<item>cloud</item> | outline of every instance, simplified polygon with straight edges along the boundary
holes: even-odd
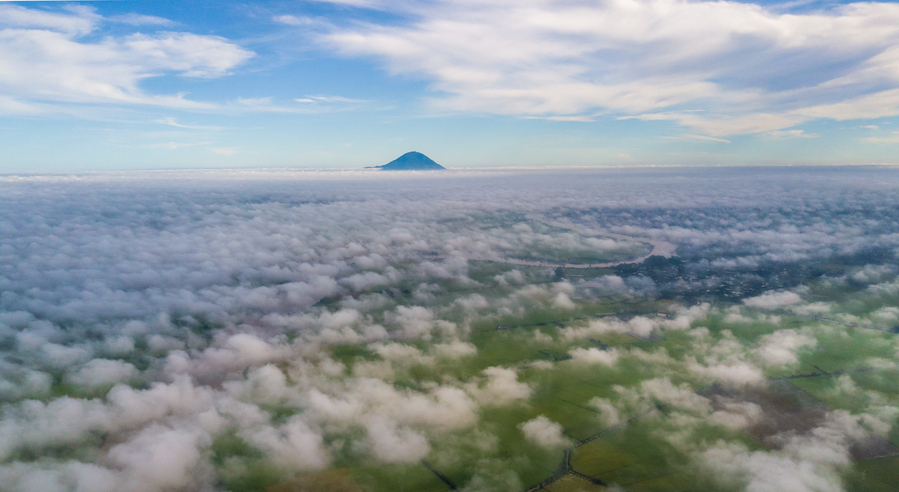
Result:
[[[122,23],[135,26],[171,26],[175,23],[168,19],[155,16],[130,13],[128,14],[112,16],[108,17],[108,20],[114,22]]]
[[[732,361],[734,362],[710,363],[705,364],[691,363],[689,366],[692,371],[701,376],[723,384],[737,386],[761,384],[765,380],[763,372],[752,364],[748,362],[740,361]]]
[[[700,135],[689,134],[685,134],[680,137],[688,139],[717,142],[726,143],[731,143],[731,141],[719,138],[712,137]]]
[[[395,313],[390,315],[390,319],[400,326],[403,337],[429,340],[433,337],[435,330],[439,335],[452,337],[457,333],[457,324],[443,320],[435,320],[434,314],[426,308],[419,306],[405,307],[407,306],[398,306]]]
[[[435,110],[514,115],[525,117],[576,119],[602,114],[673,120],[711,136],[778,131],[815,118],[848,119],[877,118],[899,114],[895,41],[899,35],[899,7],[888,2],[854,3],[825,10],[784,13],[755,4],[732,2],[690,2],[681,0],[608,2],[592,5],[567,0],[515,2],[491,2],[474,9],[448,1],[392,3],[375,1],[363,5],[406,16],[412,20],[400,25],[357,24],[335,27],[321,35],[322,41],[344,55],[372,57],[393,73],[418,75],[429,81],[436,95],[429,100]]]
[[[820,136],[816,134],[808,134],[803,131],[805,130],[777,130],[775,131],[771,131],[766,133],[766,135],[772,138],[778,139],[791,138],[816,138]]]
[[[882,137],[867,137],[863,139],[865,142],[872,143],[899,143],[899,132],[893,132],[894,134],[890,136]]]
[[[353,99],[340,96],[316,95],[314,96],[306,96],[303,98],[299,98],[295,99],[296,102],[305,103],[360,103],[369,102],[369,101],[358,99]]]
[[[778,331],[774,333],[760,337],[759,341],[760,345],[757,349],[757,353],[765,364],[777,367],[784,367],[798,363],[798,359],[797,352],[806,347],[813,347],[817,344],[817,340],[808,334],[790,329]]]
[[[590,320],[586,327],[567,327],[561,330],[562,337],[570,340],[587,338],[601,335],[609,333],[620,333],[631,334],[641,337],[648,337],[655,330],[659,327],[658,321],[641,316],[637,316],[625,322],[621,321],[616,318],[603,318]]]
[[[760,408],[734,399],[701,397],[696,389],[716,382],[726,386],[765,385],[764,369],[791,367],[813,348],[830,346],[822,337],[845,336],[876,345],[882,359],[865,360],[875,371],[891,366],[895,345],[874,329],[842,329],[838,323],[890,328],[897,317],[892,253],[899,244],[891,211],[899,207],[893,173],[879,168],[689,169],[643,170],[543,172],[462,171],[449,177],[392,177],[379,173],[330,173],[287,170],[228,170],[0,176],[0,482],[12,489],[206,490],[261,468],[280,478],[350,460],[414,464],[424,456],[442,470],[465,463],[475,478],[459,487],[520,482],[503,456],[507,438],[493,435],[494,414],[525,412],[519,421],[531,420],[555,373],[595,362],[592,371],[628,370],[627,378],[579,393],[600,431],[644,414],[665,441],[697,459],[717,444],[701,442],[709,425],[728,438],[760,421]],[[553,282],[553,269],[471,260],[557,244],[619,254],[637,241],[676,244],[678,256],[615,267],[615,274]],[[859,398],[864,412],[821,425],[820,438],[847,443],[864,433],[887,436],[897,414],[887,393],[848,376],[836,378],[831,398]],[[737,447],[729,454],[740,466],[718,470],[729,491],[755,482],[748,461],[773,459],[781,465],[816,467],[798,451],[750,451]],[[555,422],[535,420],[517,442],[562,442]],[[783,273],[819,260],[847,267],[815,279]],[[525,350],[524,360],[499,360],[487,339],[511,340]],[[628,306],[634,313],[587,318],[607,305]],[[568,362],[535,361],[541,349],[573,356]],[[557,320],[564,325],[525,326],[495,331],[513,318],[522,324]],[[663,346],[622,335],[667,337]],[[159,450],[169,447],[180,462],[170,466]],[[577,311],[553,305],[562,293]],[[588,338],[619,346],[599,350]],[[801,320],[827,313],[826,321]]]
[[[322,435],[314,431],[298,416],[294,416],[278,428],[264,426],[247,430],[241,432],[248,442],[271,456],[274,463],[288,470],[300,470],[319,469],[329,465],[330,459],[324,446]]]
[[[498,367],[489,367],[482,372],[487,379],[479,383],[471,383],[466,386],[466,391],[481,404],[487,406],[501,406],[528,399],[533,391],[529,384],[517,381],[517,372],[513,369]]]
[[[101,18],[91,7],[79,6],[68,10],[68,13],[58,12],[51,12],[6,4],[0,4],[0,10],[1,15],[0,27],[7,28],[44,29],[63,32],[75,35],[88,33],[94,30]]]
[[[110,36],[94,42],[83,40],[84,36],[93,32],[101,18],[90,9],[80,8],[54,13],[4,5],[0,33],[0,85],[11,102],[6,108],[14,110],[17,104],[26,112],[52,111],[71,103],[145,105],[190,109],[211,109],[214,105],[185,99],[184,94],[160,95],[148,93],[139,87],[142,80],[164,74],[178,74],[185,77],[212,78],[226,75],[255,54],[221,38],[182,32],[137,33],[118,37]]]
[[[709,400],[697,394],[686,384],[674,385],[668,377],[659,377],[643,381],[633,389],[617,385],[613,387],[620,397],[618,407],[624,407],[633,417],[650,411],[660,404],[669,406],[673,409],[699,415],[708,413],[711,407]],[[591,401],[591,405],[598,408],[602,411],[606,406],[607,401],[603,399],[595,399]],[[605,411],[610,414],[604,417],[607,422],[618,419],[614,412],[607,410]]]
[[[599,412],[599,419],[605,427],[612,427],[619,424],[621,421],[621,416],[619,410],[607,399],[598,397],[594,397],[589,401],[589,405],[594,408]]]
[[[832,490],[844,490],[842,476],[850,464],[849,445],[866,433],[859,425],[858,418],[837,410],[828,415],[823,425],[802,436],[787,436],[785,445],[779,451],[749,451],[741,444],[730,444],[720,441],[697,456],[700,467],[715,481],[727,487],[737,486],[746,490],[795,491],[806,492]]]
[[[519,427],[527,440],[541,446],[548,448],[563,448],[571,445],[571,440],[564,435],[562,426],[558,423],[552,421],[543,415],[541,415],[519,425]]]
[[[90,387],[105,386],[127,381],[133,378],[138,374],[138,370],[131,364],[116,360],[100,359],[93,359],[86,364],[77,372],[69,376],[69,381],[73,384]]]
[[[431,350],[437,357],[454,360],[466,357],[476,356],[477,352],[477,348],[473,344],[459,341],[454,341],[448,344],[437,344],[432,347]]]
[[[187,147],[202,146],[211,144],[211,142],[176,142],[172,141],[166,143],[150,144],[145,147],[150,148],[161,148],[171,150],[176,150],[183,147]]]
[[[144,429],[129,441],[115,446],[110,450],[108,455],[112,464],[122,468],[127,477],[122,485],[126,489],[138,492],[145,491],[163,490],[167,488],[181,487],[203,477],[203,473],[199,472],[196,468],[201,465],[201,455],[198,447],[203,440],[209,437],[191,430],[166,428],[154,424]]]
[[[617,349],[603,350],[595,348],[575,348],[568,353],[572,356],[572,360],[576,362],[583,362],[589,364],[600,364],[608,366],[612,366],[617,362],[619,355]]]
[[[797,294],[793,292],[769,292],[762,295],[745,299],[742,301],[748,306],[766,309],[772,309],[795,304],[801,301],[801,297]]]
[[[374,419],[367,425],[367,431],[373,447],[374,453],[379,459],[389,463],[415,463],[424,458],[430,452],[430,447],[425,437],[420,433],[408,428],[398,427],[395,422],[381,419]]]
[[[284,14],[282,15],[277,15],[272,17],[272,20],[277,23],[291,26],[312,28],[317,27],[322,28],[331,26],[331,23],[322,18],[316,18],[305,16],[301,16]]]
[[[191,125],[182,124],[177,122],[176,118],[170,117],[166,117],[153,121],[156,123],[171,126],[178,128],[190,129],[197,130],[221,130],[223,127],[213,126]]]

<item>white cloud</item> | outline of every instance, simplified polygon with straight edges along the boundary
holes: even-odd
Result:
[[[552,326],[493,332],[494,324],[549,308],[560,293],[579,304],[671,298],[660,289],[707,289],[707,285],[664,284],[629,275],[524,286],[552,276],[552,270],[471,267],[480,283],[467,282],[466,255],[501,251],[509,237],[542,244],[537,220],[498,232],[483,226],[509,210],[535,216],[581,215],[584,230],[560,236],[560,242],[611,250],[614,244],[587,229],[601,227],[637,237],[667,240],[704,259],[690,262],[699,274],[721,261],[722,275],[803,259],[829,259],[875,247],[893,250],[899,242],[890,214],[872,216],[870,211],[897,209],[896,179],[887,171],[870,169],[790,170],[703,170],[673,186],[671,176],[690,176],[691,170],[614,171],[620,180],[603,173],[460,172],[449,179],[386,177],[381,173],[330,173],[256,170],[0,176],[0,462],[0,482],[14,490],[40,489],[131,490],[131,480],[166,490],[206,490],[221,482],[220,469],[210,470],[211,441],[233,432],[258,449],[261,460],[284,471],[316,468],[352,455],[394,462],[453,460],[455,450],[473,442],[468,436],[489,431],[490,405],[528,411],[530,398],[551,375],[545,372],[589,361],[638,367],[633,384],[585,401],[598,412],[596,426],[613,426],[664,403],[672,410],[651,418],[679,426],[673,434],[686,435],[700,424],[742,429],[756,421],[760,409],[741,402],[710,402],[695,393],[698,386],[716,381],[734,385],[764,382],[761,366],[793,363],[823,328],[789,330],[758,338],[755,348],[717,323],[722,316],[741,313],[766,330],[777,321],[770,313],[739,303],[730,310],[707,304],[684,306],[662,301],[658,311],[624,320],[611,317],[566,320],[566,329]],[[769,291],[750,303],[785,308],[784,318],[830,311],[835,319],[883,326],[895,319],[896,268],[873,264],[848,268],[846,276],[821,278],[814,288]],[[479,371],[479,337],[466,338],[475,328],[537,348],[571,348],[573,340],[659,333],[694,349],[686,353],[659,347],[572,350],[573,361],[528,363]],[[833,390],[872,400],[859,422],[878,433],[888,432],[896,413],[889,400],[844,376]],[[879,283],[857,293],[871,302],[851,308],[860,316],[844,317],[837,302],[802,303],[851,282]],[[143,477],[167,462],[155,453],[164,445],[190,466],[167,468],[156,483]],[[376,291],[357,291],[348,279],[371,270],[386,277]],[[92,397],[54,396],[59,380],[89,391]],[[46,457],[64,446],[85,463]],[[531,436],[558,437],[551,422],[546,423]],[[873,368],[893,367],[892,360],[868,360]],[[488,435],[485,456],[500,446]],[[43,458],[19,463],[14,457],[27,454]],[[863,192],[846,194],[847,183],[856,183]],[[856,336],[882,336],[863,329]]]
[[[171,150],[176,150],[180,148],[186,147],[190,147],[208,145],[212,142],[178,142],[170,141],[170,142],[146,145],[145,147],[150,148],[161,148]]]
[[[93,359],[82,367],[79,371],[73,374],[69,377],[69,381],[73,384],[90,387],[100,387],[114,384],[128,380],[135,377],[138,373],[137,369],[131,364],[116,360],[100,359]]]
[[[278,428],[264,426],[243,431],[242,436],[246,438],[249,443],[269,454],[277,465],[289,470],[299,470],[318,469],[328,465],[330,458],[324,446],[322,435],[314,431],[298,416],[294,416]]]
[[[70,9],[66,12],[52,13],[11,6],[0,6],[3,10],[0,33],[0,89],[25,112],[53,110],[55,104],[82,103],[154,105],[188,109],[213,108],[212,104],[190,101],[182,95],[159,95],[147,93],[139,85],[143,79],[164,74],[178,74],[185,77],[208,78],[224,76],[254,54],[220,37],[180,32],[159,32],[151,35],[139,33],[118,37],[109,36],[94,42],[82,40],[81,36],[92,33],[100,19],[92,10],[82,8]],[[8,109],[15,109],[15,105],[7,104]]]
[[[519,425],[519,427],[527,440],[544,447],[551,448],[559,448],[566,447],[571,445],[571,440],[564,435],[562,426],[558,423],[552,421],[543,415],[537,417]]]
[[[887,2],[855,3],[827,10],[782,14],[751,3],[669,0],[587,3],[571,0],[533,0],[522,2],[488,2],[473,6],[450,1],[393,3],[380,1],[365,2],[366,6],[408,15],[415,20],[405,25],[358,24],[331,29],[322,40],[344,54],[379,58],[393,73],[420,74],[432,83],[433,91],[448,94],[430,99],[436,109],[533,117],[574,119],[589,118],[598,112],[652,119],[672,119],[712,136],[777,131],[814,118],[851,119],[899,115],[895,86],[899,81],[896,43],[899,38],[899,6]],[[685,105],[705,112],[681,110]]]
[[[714,481],[729,488],[738,487],[748,491],[795,492],[824,492],[844,490],[842,476],[850,465],[849,445],[867,434],[859,424],[859,418],[840,411],[836,411],[829,414],[823,424],[806,435],[796,436],[786,436],[783,448],[775,451],[750,451],[740,444],[729,444],[719,441],[699,454],[697,458],[701,468],[705,470]]]
[[[172,117],[166,117],[153,121],[156,123],[171,126],[178,128],[190,129],[197,130],[221,130],[223,127],[215,126],[191,125],[182,124],[177,122],[176,118]]]
[[[774,309],[799,303],[802,299],[799,295],[793,292],[769,292],[755,297],[744,299],[744,305],[765,309]]]
[[[295,99],[296,102],[305,103],[363,103],[368,101],[364,100],[347,98],[342,96],[326,95],[308,95],[303,98],[299,98]]]
[[[493,406],[503,406],[514,402],[528,399],[533,391],[529,384],[517,381],[517,372],[513,369],[498,367],[489,367],[482,372],[487,378],[480,383],[469,383],[466,387],[467,392],[482,405]]]
[[[863,139],[865,142],[872,143],[899,143],[899,132],[894,132],[894,135],[883,137],[867,137]]]
[[[111,21],[136,26],[170,26],[175,23],[171,20],[155,16],[130,13],[128,14],[112,16],[107,19]]]
[[[700,140],[716,142],[727,143],[731,143],[731,141],[725,139],[706,136],[700,135],[689,134],[685,134],[681,136],[687,139],[696,140]]]
[[[208,440],[209,436],[192,430],[167,428],[157,425],[153,425],[144,429],[129,441],[115,446],[109,452],[109,458],[112,464],[123,468],[127,476],[122,488],[137,492],[162,490],[190,485],[203,478],[203,474],[197,472],[196,468],[202,464],[199,446],[203,440]]]
[[[381,419],[372,419],[367,426],[368,435],[372,445],[374,453],[379,459],[391,463],[415,463],[424,458],[430,450],[427,440],[421,433],[408,428],[400,427],[393,421]]]
[[[20,28],[45,29],[73,34],[85,34],[94,30],[101,17],[95,13],[91,7],[79,6],[64,13],[57,13],[6,4],[0,4],[0,28]]]
[[[792,130],[778,130],[767,132],[766,135],[772,138],[778,139],[795,138],[816,138],[820,136],[817,134],[808,134],[801,130],[796,129]]]
[[[586,349],[582,348],[575,348],[569,352],[575,362],[582,362],[590,364],[600,364],[608,366],[612,366],[617,362],[619,355],[617,349],[603,350],[595,348],[590,348]]]
[[[817,340],[809,334],[790,329],[778,331],[768,335],[762,336],[759,340],[760,345],[756,350],[759,356],[765,364],[776,367],[785,367],[798,363],[798,359],[797,352],[806,347],[813,347],[817,344]]]

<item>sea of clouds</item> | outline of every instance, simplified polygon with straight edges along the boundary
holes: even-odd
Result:
[[[218,469],[212,462],[212,442],[224,434],[238,436],[287,474],[325,468],[347,448],[387,463],[415,463],[429,454],[435,438],[474,429],[470,445],[489,450],[496,442],[475,429],[482,409],[528,401],[533,392],[513,367],[490,367],[473,380],[437,382],[417,391],[392,383],[410,365],[435,367],[478,354],[468,338],[472,323],[541,308],[569,311],[579,302],[610,296],[654,299],[662,293],[700,290],[732,272],[751,276],[754,269],[848,261],[858,265],[832,284],[862,286],[873,298],[894,299],[899,290],[893,259],[899,245],[899,175],[892,169],[873,168],[673,169],[538,171],[465,171],[397,176],[376,172],[203,171],[0,176],[0,484],[15,492],[220,490],[222,468],[242,474],[240,461]],[[672,366],[725,385],[761,384],[764,368],[789,367],[819,336],[813,329],[776,331],[748,350],[735,340],[711,340],[696,321],[721,308],[710,301],[681,306],[669,319],[603,319],[559,331],[559,339],[576,340],[611,332],[644,335],[663,329],[692,330],[699,350],[686,362],[655,351],[575,349],[569,362],[610,367],[636,358],[660,370],[635,388],[620,388],[618,402],[597,398],[593,403],[609,426],[662,402],[682,412],[683,425],[713,419],[739,429],[757,420],[759,409],[736,402],[721,407],[666,378]],[[569,228],[566,247],[627,248],[634,240],[594,239],[606,232],[675,244],[694,277],[663,283],[643,274],[536,283],[518,268],[490,278],[472,278],[469,258],[502,259],[508,252],[547,245],[553,238],[525,223],[555,223]],[[808,479],[790,490],[838,490],[852,435],[864,432],[887,434],[899,410],[883,399],[860,415],[833,414],[817,434],[797,437],[776,453],[753,452],[724,442],[690,450],[722,479],[757,490],[789,490],[768,481],[765,470],[797,463],[807,468]],[[785,282],[780,288],[748,295],[724,313],[736,327],[750,319],[777,323],[777,312],[832,313],[834,306],[808,298],[801,284]],[[524,437],[537,444],[561,449],[570,443],[558,424],[540,416],[521,425]],[[366,344],[381,358],[347,367],[323,348],[338,344]],[[899,321],[897,307],[885,306],[868,315],[834,313],[847,322],[886,326]],[[807,454],[812,448],[833,450],[828,456]],[[672,430],[671,445],[689,446]],[[430,340],[425,350],[402,342]]]

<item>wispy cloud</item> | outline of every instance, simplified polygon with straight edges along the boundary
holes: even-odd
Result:
[[[394,73],[418,74],[430,80],[435,93],[447,94],[428,99],[436,110],[484,112],[532,117],[580,117],[600,111],[645,119],[668,119],[715,136],[778,131],[815,118],[848,119],[874,118],[899,114],[899,73],[895,69],[899,54],[899,5],[883,2],[849,4],[828,9],[782,14],[751,3],[671,0],[585,3],[573,0],[505,2],[488,2],[477,7],[443,0],[398,3],[374,0],[363,2],[336,2],[400,13],[415,19],[406,25],[358,24],[335,28],[321,35],[321,41],[346,55],[374,57]],[[678,111],[686,103],[705,112]]]
[[[899,143],[899,131],[896,132],[892,132],[894,133],[890,136],[882,137],[867,137],[862,140],[869,143]]]
[[[121,23],[136,26],[171,26],[175,24],[173,21],[161,17],[131,13],[127,14],[108,17],[109,21]]]
[[[141,88],[140,81],[166,73],[195,78],[214,78],[226,75],[255,54],[219,37],[180,32],[139,33],[118,37],[105,37],[98,41],[84,40],[83,36],[93,32],[103,19],[91,9],[78,6],[59,12],[50,12],[9,5],[0,5],[0,28],[6,28],[0,38],[0,85],[4,86],[5,107],[16,113],[44,112],[70,104],[105,104],[162,106],[186,109],[211,109],[216,105],[187,99],[184,94],[152,94]],[[159,23],[158,18],[125,17],[129,20]]]
[[[223,128],[219,126],[188,125],[178,123],[176,119],[172,117],[167,117],[159,119],[153,121],[157,123],[174,127],[179,128],[198,130],[220,130]]]
[[[766,136],[777,139],[800,138],[817,138],[821,135],[815,134],[809,134],[804,132],[804,130],[795,129],[793,130],[778,130],[772,131],[765,133]]]
[[[213,142],[179,142],[169,141],[171,142],[166,142],[146,145],[145,148],[158,148],[165,149],[174,150],[185,147],[201,146],[205,145],[209,145]]]
[[[696,140],[711,141],[725,143],[731,143],[731,141],[724,139],[706,136],[702,135],[689,134],[685,134],[681,136],[687,139]]]
[[[340,96],[318,95],[308,95],[304,97],[295,99],[296,102],[305,103],[365,103],[370,101],[359,99],[353,99]]]
[[[304,27],[324,27],[332,25],[327,21],[320,18],[315,18],[306,16],[284,15],[278,15],[271,18],[274,22],[291,26]]]
[[[221,108],[225,110],[230,111],[270,113],[317,114],[344,111],[349,111],[360,108],[362,104],[369,103],[370,101],[359,99],[353,99],[340,96],[315,95],[286,101],[278,101],[271,97],[246,98],[240,97]]]
[[[707,136],[703,135],[689,134],[684,134],[675,137],[673,136],[660,137],[664,139],[675,140],[692,140],[705,141],[725,143],[731,143],[731,141],[725,139],[714,137]]]
[[[540,119],[552,121],[582,122],[591,122],[595,121],[595,117],[589,116],[525,116],[522,118],[529,119]]]

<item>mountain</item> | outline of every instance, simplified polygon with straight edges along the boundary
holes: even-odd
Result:
[[[445,170],[445,168],[423,154],[418,152],[412,151],[404,154],[398,158],[382,166],[373,166],[376,168],[389,171],[406,170]]]

